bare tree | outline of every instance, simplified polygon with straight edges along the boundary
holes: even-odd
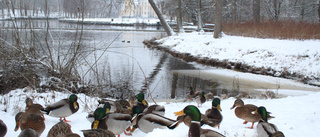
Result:
[[[182,23],[183,23],[182,16],[182,5],[181,7],[182,3],[182,0],[177,0],[177,6],[178,4],[177,13],[177,28],[179,33],[183,33],[186,31],[184,31]]]
[[[201,0],[199,0],[197,4],[197,15],[198,25],[197,23],[198,27],[198,30],[199,32],[203,31],[202,25],[201,10]]]
[[[237,21],[236,14],[237,16],[236,12],[236,8],[237,10],[236,5],[236,0],[232,0],[232,22],[234,25]]]
[[[320,22],[320,0],[319,0],[318,5],[318,14],[319,24]]]
[[[154,1],[155,0],[148,0],[151,6],[157,15],[160,21],[168,36],[172,36],[174,33],[174,32],[165,19],[162,13],[157,6]]]
[[[276,21],[280,20],[279,19],[280,13],[281,5],[283,1],[284,0],[273,0],[273,19]]]
[[[222,4],[222,0],[216,0],[215,3],[215,21],[214,34],[214,38],[219,38],[221,37],[222,29],[222,8],[223,8]]]
[[[260,0],[253,0],[253,17],[255,22],[259,23],[260,21]]]

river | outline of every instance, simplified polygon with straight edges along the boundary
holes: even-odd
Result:
[[[79,59],[77,67],[79,74],[85,84],[98,84],[102,86],[95,92],[100,91],[108,97],[119,98],[126,98],[141,91],[148,93],[146,97],[150,99],[151,97],[155,99],[167,99],[171,98],[180,99],[185,99],[189,91],[189,87],[192,87],[198,91],[203,91],[207,93],[213,93],[213,95],[234,95],[241,91],[247,92],[256,97],[260,96],[260,92],[255,92],[256,89],[262,90],[277,89],[283,88],[288,89],[292,88],[283,86],[281,82],[275,83],[261,82],[244,80],[235,76],[226,76],[208,73],[204,73],[204,70],[215,70],[220,68],[205,66],[191,62],[186,62],[162,51],[152,50],[148,49],[142,42],[154,38],[161,38],[167,35],[158,27],[124,26],[90,25],[83,25],[58,22],[57,20],[50,20],[49,24],[43,20],[33,20],[31,24],[20,21],[16,22],[16,27],[28,29],[28,26],[39,35],[45,34],[47,25],[51,28],[49,32],[50,40],[55,58],[68,58],[68,51],[73,50],[72,46],[79,41],[81,34],[81,55]],[[12,29],[14,23],[7,21],[2,21],[1,28],[8,28]],[[82,32],[78,29],[85,28]],[[309,90],[314,91],[311,87]]]

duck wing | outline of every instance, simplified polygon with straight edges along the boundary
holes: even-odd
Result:
[[[43,110],[48,113],[49,112],[52,110],[60,108],[66,105],[69,105],[69,100],[67,99],[63,99],[59,101],[49,105]]]

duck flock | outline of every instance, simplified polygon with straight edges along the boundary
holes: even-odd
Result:
[[[203,103],[207,101],[205,92],[199,92],[195,93],[191,90],[186,101],[193,101],[197,102],[197,106],[193,105],[186,105],[182,110],[175,112],[176,119],[165,117],[165,107],[157,104],[151,105],[145,100],[144,93],[138,93],[135,97],[128,100],[123,99],[119,100],[99,99],[98,104],[94,111],[88,113],[86,119],[91,123],[91,129],[83,129],[82,132],[84,137],[112,137],[119,136],[123,133],[128,136],[132,135],[137,130],[147,133],[151,132],[157,128],[167,128],[173,130],[181,124],[184,124],[190,128],[187,132],[189,137],[224,137],[225,135],[214,130],[210,129],[203,129],[202,126],[207,125],[219,129],[222,121],[223,123],[223,117],[221,113],[220,99],[216,97],[211,99],[212,107],[206,110],[202,115],[199,109]],[[18,113],[15,116],[16,125],[13,131],[21,131],[18,137],[37,137],[43,134],[47,134],[47,137],[80,137],[80,135],[72,132],[71,128],[72,122],[68,121],[66,118],[78,112],[79,108],[78,98],[76,94],[71,94],[69,97],[47,105],[44,107],[39,104],[35,104],[31,98],[26,98],[25,101],[26,105],[25,110]],[[237,98],[230,109],[234,109],[235,116],[245,121],[243,124],[252,123],[251,127],[247,127],[253,129],[256,122],[256,130],[258,137],[281,137],[285,135],[277,129],[276,125],[268,122],[269,119],[273,118],[264,106],[257,107],[257,106],[250,104],[244,104],[243,100]],[[46,117],[53,117],[60,118],[59,122],[52,126],[48,133],[44,133],[46,120]],[[7,126],[0,118],[0,137],[4,137],[7,132]]]

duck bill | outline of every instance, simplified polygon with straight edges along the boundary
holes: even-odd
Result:
[[[106,113],[110,113],[110,109],[106,109]]]
[[[145,105],[146,107],[147,104],[145,100],[142,101],[143,105]]]
[[[221,111],[222,111],[221,106],[220,108],[220,104],[218,104],[217,107],[218,110]]]
[[[14,129],[15,133],[20,127],[20,123],[18,122],[16,122],[16,125]]]
[[[93,124],[92,130],[93,129],[97,129],[98,125],[99,125],[99,121],[95,120]]]
[[[78,108],[77,102],[74,102],[73,105],[75,109],[79,109]]]
[[[184,111],[182,110],[182,111],[175,112],[173,113],[177,116],[183,116],[184,115]]]
[[[230,109],[232,109],[236,107],[234,104]]]

